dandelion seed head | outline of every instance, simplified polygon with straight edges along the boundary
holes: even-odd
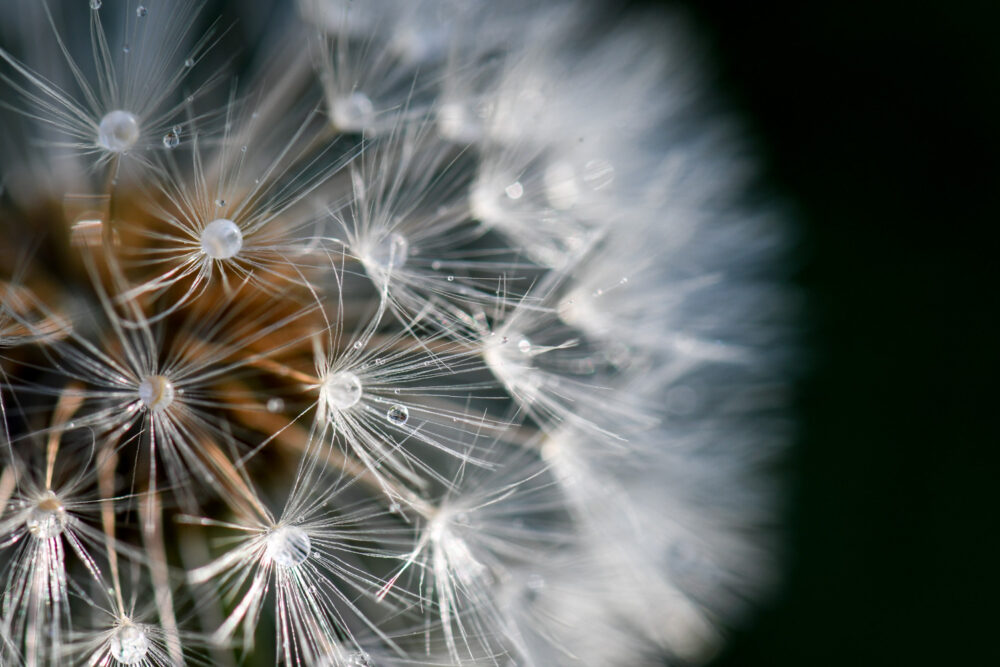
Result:
[[[145,407],[155,413],[161,413],[171,405],[175,397],[175,388],[173,383],[167,378],[161,375],[152,375],[145,378],[140,384],[138,390],[139,397]]]
[[[362,396],[362,384],[357,375],[349,371],[339,371],[328,375],[324,380],[321,389],[322,398],[332,411],[337,411],[347,410],[357,404]]]
[[[99,124],[97,142],[99,146],[113,153],[124,153],[131,149],[136,143],[140,136],[140,127],[137,117],[131,112],[119,109],[110,112],[103,116]]]
[[[307,533],[301,528],[297,526],[281,525],[270,532],[266,538],[266,556],[273,562],[285,569],[294,569],[303,563],[309,556],[312,548],[311,541]]]
[[[147,656],[150,646],[150,640],[144,631],[139,627],[131,623],[125,623],[115,630],[109,641],[111,655],[117,662],[126,665],[135,665],[141,663]]]
[[[49,490],[40,496],[29,510],[25,522],[28,531],[36,538],[42,540],[48,539],[58,536],[65,530],[68,519],[63,503],[53,491]]]
[[[201,234],[201,250],[206,256],[219,260],[230,259],[239,253],[243,245],[243,235],[240,229],[231,219],[219,218],[207,224]]]

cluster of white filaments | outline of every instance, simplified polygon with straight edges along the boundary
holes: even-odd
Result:
[[[761,267],[780,249],[780,226],[766,214],[740,212],[739,144],[713,127],[670,35],[680,25],[657,13],[619,20],[573,0],[481,2],[445,0],[311,0],[229,3],[246,17],[202,17],[200,0],[147,0],[131,3],[10,0],[0,8],[0,379],[0,665],[122,667],[222,664],[369,667],[378,664],[608,666],[676,658],[690,664],[711,656],[721,637],[715,626],[737,616],[768,580],[770,508],[756,478],[779,439],[773,424],[753,420],[783,396],[781,298]],[[228,59],[250,35],[261,52]]]

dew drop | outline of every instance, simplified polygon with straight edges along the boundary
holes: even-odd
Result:
[[[432,260],[431,268],[435,271],[441,270],[442,264],[440,260],[434,260],[433,262]]]
[[[119,627],[111,637],[109,644],[112,657],[119,663],[126,665],[135,665],[141,663],[146,657],[150,647],[150,641],[142,629],[130,623],[126,623]]]
[[[206,226],[201,235],[201,251],[208,256],[218,260],[231,258],[239,252],[243,244],[243,235],[239,228],[232,220],[221,218],[213,221]]]
[[[334,125],[339,129],[351,132],[357,132],[372,126],[374,119],[374,105],[368,96],[361,92],[356,91],[345,97],[339,97],[332,102],[331,115]]]
[[[351,408],[360,401],[362,394],[362,385],[360,379],[353,373],[349,371],[340,371],[327,376],[323,382],[321,391],[326,402],[331,409],[339,411]]]
[[[527,355],[531,352],[532,347],[530,342],[527,338],[523,338],[518,342],[517,347],[522,354]]]
[[[399,426],[405,425],[409,417],[408,407],[398,404],[394,404],[389,409],[386,416],[390,423]]]
[[[102,6],[102,0],[90,0],[89,5],[92,10],[99,10]]]
[[[104,115],[99,124],[97,144],[110,152],[124,153],[133,146],[139,140],[140,130],[138,120],[134,114],[123,110],[114,110]]]
[[[360,341],[356,341],[353,345],[354,350],[361,350],[363,346],[362,341],[358,340]]]
[[[190,68],[194,66],[195,62],[194,59],[189,57],[185,60],[184,65],[186,68]]]
[[[304,530],[296,526],[282,525],[270,532],[266,539],[266,555],[275,563],[283,568],[290,569],[297,567],[309,557],[311,550],[311,540]]]
[[[357,651],[348,656],[346,664],[350,667],[373,667],[373,664],[368,654],[362,651]]]
[[[162,140],[163,145],[168,149],[172,149],[178,146],[180,142],[180,126],[175,126],[168,132],[164,136]]]
[[[227,203],[225,199],[220,198],[215,201],[216,206],[219,207],[225,207]]]
[[[395,232],[382,239],[377,245],[371,254],[371,261],[383,269],[395,270],[404,265],[408,256],[409,248],[409,244],[406,238],[402,234]]]
[[[59,498],[50,490],[40,497],[29,511],[25,523],[29,532],[38,539],[48,539],[56,537],[64,531],[67,523],[67,517],[65,509]]]
[[[268,399],[266,403],[266,408],[268,412],[272,413],[276,413],[281,412],[284,408],[284,402],[281,398],[273,397]]]
[[[143,5],[139,5],[136,10],[137,17],[142,18],[147,16],[148,12],[147,8]]]
[[[455,278],[454,275],[448,275],[445,279],[449,282],[453,282]]]
[[[162,375],[152,375],[145,378],[138,387],[138,394],[140,399],[145,407],[155,413],[161,413],[170,406],[175,397],[175,388],[172,382]]]
[[[126,54],[130,53],[130,45],[126,44],[122,46],[122,51],[125,55]]]
[[[519,199],[523,196],[524,190],[523,186],[518,180],[505,188],[505,192],[507,196],[511,199],[515,200]]]

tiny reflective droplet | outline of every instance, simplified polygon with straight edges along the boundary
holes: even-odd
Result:
[[[303,563],[309,556],[311,552],[311,540],[304,530],[296,526],[285,525],[277,528],[269,533],[266,539],[266,555],[276,564],[287,569],[292,569]]]
[[[363,346],[361,340],[354,342],[353,346],[355,350],[361,350]]]
[[[215,259],[227,259],[236,255],[242,247],[243,237],[241,230],[233,221],[226,219],[217,219],[208,224],[202,232],[201,237],[201,248],[203,253]]]
[[[113,110],[102,117],[99,124],[97,141],[98,145],[112,152],[125,153],[139,140],[140,130],[137,117],[130,112],[123,110]]]
[[[509,185],[505,188],[505,192],[508,197],[515,200],[519,199],[523,196],[524,190],[523,186],[519,181]]]
[[[409,251],[409,244],[406,238],[401,234],[394,232],[381,240],[376,246],[371,255],[371,260],[378,266],[383,269],[388,269],[392,270],[397,269],[405,264]]]
[[[99,10],[102,6],[102,0],[90,0],[89,5],[92,10]]]
[[[119,663],[126,665],[136,665],[145,660],[150,647],[150,641],[142,629],[130,623],[127,623],[119,627],[111,637],[109,644],[111,655]]]
[[[148,12],[147,8],[143,5],[139,5],[136,10],[137,17],[142,18],[147,16]]]
[[[281,412],[284,408],[284,402],[281,398],[273,397],[266,402],[266,408],[268,412],[274,413]]]
[[[387,418],[392,424],[400,426],[407,423],[409,415],[408,408],[405,406],[397,404],[391,406],[387,412]]]
[[[175,388],[172,382],[162,375],[152,375],[145,378],[138,387],[138,394],[141,401],[146,408],[155,413],[161,413],[170,406],[175,397]]]
[[[523,337],[518,343],[517,347],[520,352],[526,355],[530,353],[531,349],[531,344],[529,340]]]
[[[242,145],[240,150],[241,150],[242,153],[246,153],[248,149],[248,146],[246,145]]]
[[[442,263],[438,260],[434,260],[431,265],[432,269],[436,271],[441,269],[442,265]]]
[[[216,199],[215,203],[217,207],[222,207],[226,206],[226,200],[222,199]]]
[[[39,539],[49,539],[60,535],[65,529],[68,518],[61,500],[50,490],[43,494],[29,511],[25,521],[26,527],[31,534]]]
[[[332,374],[325,378],[321,390],[322,395],[331,409],[336,410],[345,410],[351,408],[359,402],[363,393],[361,380],[353,373],[349,371],[341,371]]]
[[[174,127],[169,132],[165,134],[162,140],[163,145],[168,149],[172,149],[178,146],[180,142],[180,135],[178,127]]]
[[[122,48],[123,53],[127,54],[130,53],[130,46],[127,44],[125,44]]]
[[[193,58],[187,58],[184,63],[185,68],[190,68],[194,66],[195,63]]]

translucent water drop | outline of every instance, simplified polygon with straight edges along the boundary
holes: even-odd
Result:
[[[284,408],[284,402],[281,398],[273,397],[266,402],[266,408],[268,412],[274,413],[281,412]]]
[[[25,523],[28,530],[31,534],[39,539],[49,539],[57,536],[63,532],[67,523],[67,517],[65,509],[59,498],[51,491],[47,491],[34,505],[29,511]]]
[[[168,149],[172,149],[178,146],[180,142],[180,127],[175,126],[168,132],[164,136],[162,140],[163,145]]]
[[[530,341],[526,338],[522,338],[518,343],[517,347],[520,352],[525,355],[530,353],[532,347]]]
[[[98,136],[98,145],[112,152],[122,153],[130,149],[139,140],[140,130],[138,120],[134,114],[123,110],[114,110],[105,115],[99,123]]]
[[[184,65],[186,68],[190,68],[194,66],[195,62],[194,59],[189,57],[185,60]]]
[[[138,390],[139,397],[145,407],[155,413],[160,413],[167,409],[175,398],[175,389],[173,383],[163,375],[153,375],[145,378],[140,384]]]
[[[373,664],[369,655],[362,651],[357,651],[348,656],[346,664],[351,667],[373,667]]]
[[[355,350],[359,350],[362,349],[363,345],[362,346],[362,341],[359,340],[354,343],[353,346]]]
[[[128,44],[124,44],[122,48],[123,53],[126,54],[130,53],[130,47]]]
[[[408,408],[405,405],[395,404],[389,408],[386,415],[388,420],[393,424],[399,426],[406,424],[409,416]]]
[[[139,5],[136,10],[137,17],[142,18],[147,16],[148,12],[147,8],[143,5]]]
[[[226,206],[226,200],[220,198],[215,201],[216,206],[218,207],[222,207]]]
[[[454,282],[455,277],[453,276],[455,275],[448,275],[446,278],[447,282]]]
[[[232,220],[221,218],[213,221],[206,226],[201,235],[201,248],[203,253],[214,259],[227,259],[236,255],[243,246],[243,235],[239,228]]]
[[[89,5],[92,10],[99,10],[102,6],[102,0],[90,0]]]
[[[384,269],[392,270],[397,269],[405,264],[409,250],[409,244],[406,238],[402,234],[394,232],[379,242],[371,254],[371,261]]]
[[[354,373],[347,371],[341,371],[327,376],[323,383],[322,392],[329,407],[334,410],[345,410],[357,404],[362,396],[362,385],[359,379]]]
[[[311,549],[311,540],[304,530],[296,526],[289,526],[285,525],[277,528],[270,532],[266,539],[266,554],[273,562],[282,567],[289,569],[295,568],[302,563],[309,557]]]
[[[248,149],[248,146],[246,145],[242,145],[240,149],[242,153],[246,153]]]
[[[374,119],[374,105],[368,96],[361,92],[356,91],[345,97],[339,97],[334,100],[331,106],[331,115],[334,125],[341,130],[357,132],[372,126]]]
[[[515,182],[505,187],[504,191],[509,198],[514,200],[519,199],[523,196],[524,192],[523,185],[518,181]]]
[[[118,628],[111,637],[109,644],[112,657],[119,663],[126,665],[137,665],[145,659],[150,647],[150,642],[145,632],[139,627],[130,623],[126,623]]]

